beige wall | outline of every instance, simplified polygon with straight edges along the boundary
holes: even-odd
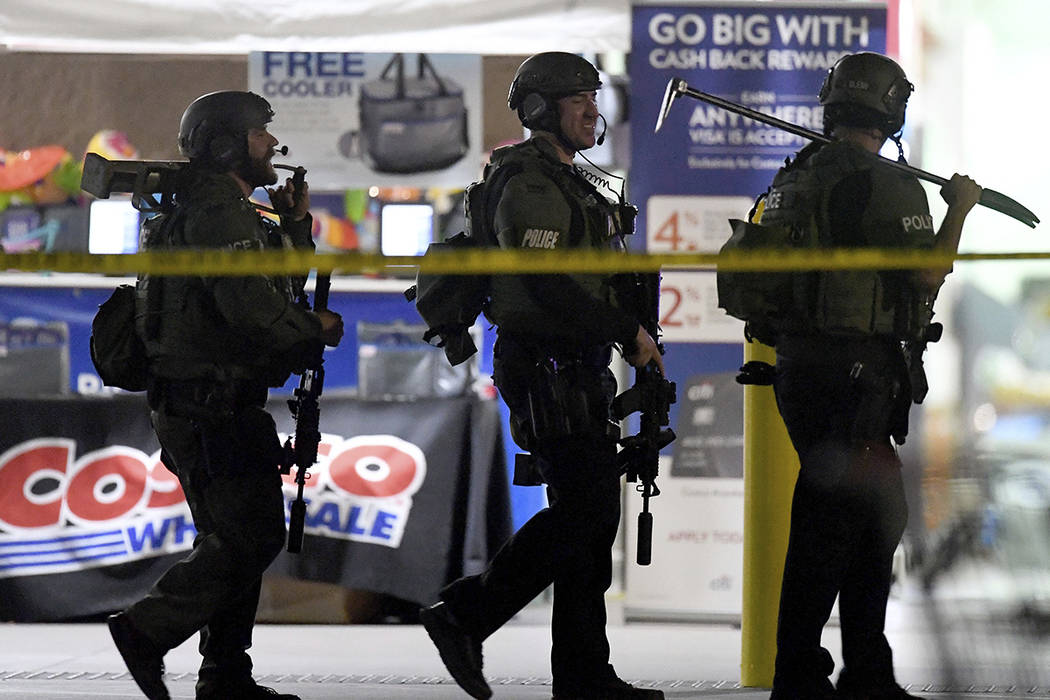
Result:
[[[483,138],[483,149],[490,150],[502,141],[521,138],[524,131],[516,115],[507,106],[507,97],[510,84],[517,69],[526,56],[494,56],[483,58],[483,85],[482,98],[484,103]]]
[[[0,149],[15,151],[48,144],[59,144],[80,158],[91,137],[101,129],[115,129],[125,133],[144,159],[159,160],[178,158],[175,140],[182,111],[198,95],[221,89],[246,89],[248,78],[247,57],[212,57],[19,53],[0,52],[0,84],[3,96],[0,112]],[[513,74],[524,57],[485,57],[483,61],[484,149],[521,135],[521,126],[506,105],[507,90]]]
[[[116,129],[125,133],[144,159],[177,159],[176,137],[181,113],[192,99],[206,92],[223,89],[244,89],[247,84],[247,60],[242,57],[191,58],[158,56],[3,53],[0,57],[0,83],[8,97],[0,117],[0,148],[15,151],[47,144],[59,144],[79,158],[92,136],[101,129]]]

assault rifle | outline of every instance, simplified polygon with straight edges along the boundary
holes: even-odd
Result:
[[[305,523],[306,505],[304,498],[304,489],[309,470],[316,462],[321,435],[319,429],[320,406],[319,401],[323,390],[324,376],[323,344],[319,342],[311,351],[312,355],[300,377],[299,387],[295,389],[292,399],[288,399],[288,406],[295,421],[294,438],[289,435],[284,445],[285,455],[281,469],[282,474],[290,474],[292,465],[296,466],[295,482],[297,487],[297,495],[290,508],[287,551],[298,554],[302,547]],[[330,288],[330,275],[317,275],[313,311],[326,310]]]
[[[649,499],[659,495],[660,491],[656,484],[658,473],[660,451],[675,439],[675,433],[668,427],[670,405],[676,402],[676,385],[661,375],[654,361],[643,367],[635,369],[635,382],[633,386],[616,397],[612,405],[612,413],[618,421],[635,412],[640,413],[638,434],[620,439],[622,448],[618,456],[620,471],[625,474],[628,482],[637,484],[636,489],[642,494],[643,506],[638,518],[637,561],[639,565],[651,564],[651,550],[653,517],[649,509]],[[646,274],[634,273],[629,276],[632,287],[626,298],[636,300],[643,326],[654,339],[658,339],[659,273]],[[658,343],[659,352],[664,353],[663,345]]]
[[[292,466],[296,465],[296,477],[297,495],[290,508],[287,550],[291,553],[300,553],[302,546],[305,526],[306,504],[304,497],[305,482],[309,478],[308,471],[316,462],[321,435],[319,429],[320,408],[319,401],[323,391],[324,377],[323,359],[324,343],[318,342],[311,347],[306,367],[300,376],[299,386],[287,403],[295,421],[294,438],[290,436],[286,439],[281,469],[282,474],[289,474]],[[317,312],[327,310],[331,280],[330,275],[320,275],[316,277],[313,311]],[[294,168],[293,179],[293,208],[298,203],[304,188],[306,169],[300,166]]]

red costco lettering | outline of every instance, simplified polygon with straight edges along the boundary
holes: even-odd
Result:
[[[75,473],[70,481],[66,500],[71,519],[89,522],[110,520],[133,511],[144,501],[148,471],[141,452],[123,447],[110,447],[87,455],[74,467]]]
[[[151,493],[146,508],[161,508],[178,504],[185,501],[185,496],[177,477],[172,473],[160,462],[159,450],[151,456],[152,465],[149,470],[149,486]]]
[[[417,446],[393,436],[368,436],[363,438],[350,438],[337,447],[330,457],[328,472],[329,482],[333,489],[349,495],[371,498],[387,498],[414,494],[421,484],[426,470],[425,456]]]
[[[159,451],[150,457],[135,448],[112,446],[88,454],[74,462],[76,444],[74,440],[63,438],[39,438],[16,445],[0,455],[0,530],[20,531],[61,526],[68,521],[80,525],[92,525],[153,509],[175,508],[186,501],[178,479],[159,462]]]
[[[159,451],[149,456],[132,447],[112,446],[88,454],[74,462],[76,442],[65,438],[40,438],[21,443],[0,454],[0,529],[10,532],[60,526],[68,522],[80,525],[91,525],[154,509],[177,507],[186,500],[178,480],[159,460]],[[307,488],[311,490],[327,488],[343,496],[378,499],[406,498],[417,492],[426,475],[426,458],[417,446],[394,436],[358,436],[343,441],[337,436],[328,436],[319,447],[320,462],[316,467],[318,478],[309,480]],[[294,475],[285,476],[285,483],[293,482]]]
[[[66,439],[39,439],[25,442],[15,446],[0,456],[0,524],[7,529],[35,528],[58,524],[60,520],[67,473],[75,447],[74,441]]]

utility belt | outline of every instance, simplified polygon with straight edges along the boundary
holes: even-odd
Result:
[[[778,366],[797,364],[820,368],[841,378],[857,399],[851,425],[851,441],[855,444],[883,440],[890,436],[898,444],[904,444],[908,429],[908,418],[911,401],[911,385],[908,370],[899,340],[888,336],[852,337],[844,336],[819,335],[815,336],[786,336],[779,339],[776,347]]]
[[[612,344],[602,344],[574,345],[556,337],[507,331],[500,327],[493,356],[503,361],[536,363],[544,361],[550,361],[562,367],[576,366],[582,368],[603,369],[609,366],[612,356]]]
[[[791,361],[809,364],[851,364],[855,361],[860,361],[870,365],[891,365],[901,354],[900,341],[890,336],[872,335],[857,336],[825,334],[784,334],[777,338],[776,354]]]
[[[202,379],[176,380],[152,376],[147,389],[147,399],[151,409],[160,410],[173,416],[218,422],[231,419],[249,406],[263,407],[267,401],[268,389],[264,383],[246,380],[224,381]]]
[[[545,350],[540,340],[501,333],[494,352],[495,375],[498,387],[512,413],[511,429],[514,440],[523,449],[534,452],[548,442],[569,438],[614,442],[620,438],[620,426],[611,419],[610,406],[616,392],[615,380],[608,366],[612,350],[611,346],[597,345],[584,348]],[[514,483],[518,485],[535,485],[542,482],[534,455],[520,455],[516,462]]]
[[[616,443],[621,437],[620,425],[611,419],[610,406],[615,393],[615,381],[607,367],[590,364],[588,359],[556,359],[546,358],[534,364],[529,373],[529,380],[525,387],[527,410],[525,415],[515,416],[518,426],[516,442],[532,454],[518,454],[515,459],[513,483],[520,486],[541,485],[544,481],[540,462],[543,444],[571,438],[601,442]]]
[[[613,397],[606,389],[606,369],[596,372],[594,367],[572,362],[558,362],[548,359],[536,364],[527,388],[529,415],[533,437],[540,441],[571,436],[586,436],[619,438],[619,426],[610,420],[609,406]]]

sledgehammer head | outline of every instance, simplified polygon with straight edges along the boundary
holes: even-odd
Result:
[[[674,102],[684,91],[688,87],[685,81],[679,78],[673,78],[668,81],[665,91],[661,107],[653,133],[659,132]]]

